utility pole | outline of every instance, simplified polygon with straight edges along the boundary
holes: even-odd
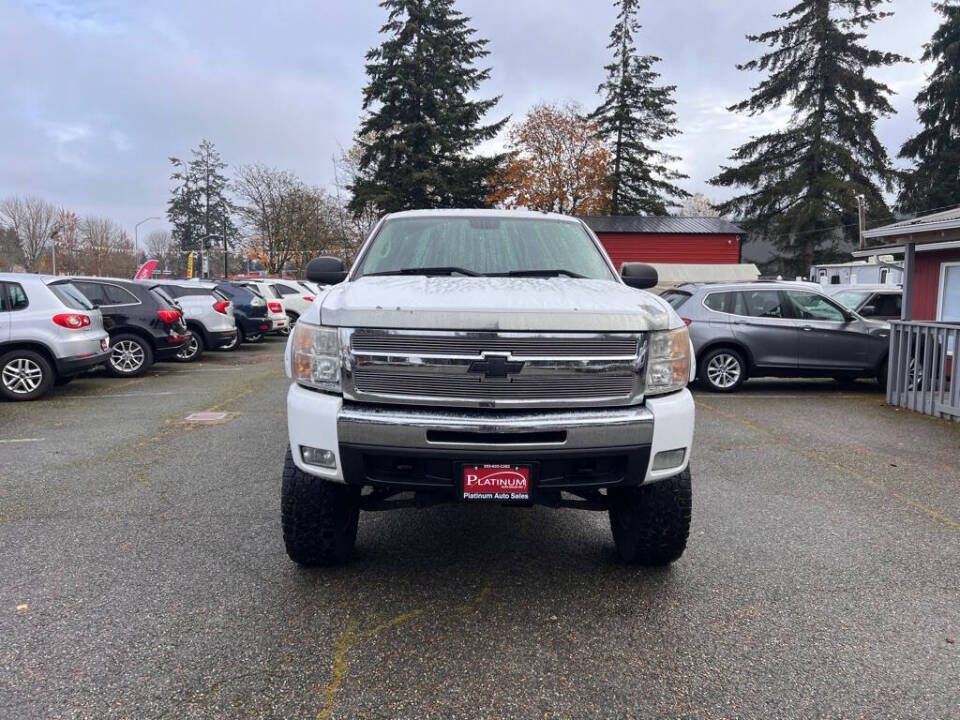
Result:
[[[860,194],[856,196],[858,207],[859,239],[859,249],[865,249],[866,246],[864,234],[865,228],[865,218],[864,199],[864,195]]]
[[[162,218],[154,216],[152,216],[142,220],[135,225],[135,247],[134,258],[136,263],[138,259],[139,249],[139,245],[138,236],[139,226],[143,224],[152,220],[159,220]]]

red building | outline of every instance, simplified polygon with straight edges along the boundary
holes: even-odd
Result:
[[[903,255],[904,261],[902,320],[891,322],[887,385],[887,403],[960,422],[960,364],[957,359],[960,348],[960,208],[873,229],[864,233],[865,238],[883,244],[853,255]]]
[[[866,231],[864,235],[867,240],[882,243],[879,247],[853,252],[856,257],[884,255],[904,256],[904,283],[903,320],[954,322],[960,322],[960,208],[925,216]]]
[[[745,232],[734,224],[720,218],[706,217],[615,216],[592,216],[582,218],[600,240],[618,270],[624,262],[641,262],[667,264],[736,264],[741,262],[741,244]]]

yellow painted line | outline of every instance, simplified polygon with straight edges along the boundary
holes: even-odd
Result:
[[[324,689],[323,694],[323,706],[316,716],[318,720],[325,720],[331,716],[335,704],[337,691],[349,668],[349,664],[346,658],[347,654],[360,642],[373,638],[385,630],[409,621],[423,614],[423,609],[417,609],[399,614],[366,630],[362,630],[360,622],[356,620],[351,621],[338,639],[330,679]]]
[[[750,429],[774,439],[778,445],[785,446],[815,459],[833,468],[841,473],[852,477],[870,486],[908,506],[920,511],[932,519],[956,530],[960,531],[960,522],[945,515],[940,512],[889,488],[884,484],[854,469],[839,464],[835,462],[825,454],[812,449],[807,449],[793,445],[783,438],[768,430],[740,417],[733,413],[721,410],[697,399],[698,405],[720,416],[740,424]]]
[[[490,593],[492,588],[491,582],[487,582],[470,602],[456,608],[455,612],[459,614],[468,614],[476,611]]]

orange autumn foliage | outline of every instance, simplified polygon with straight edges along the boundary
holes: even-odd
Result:
[[[581,118],[577,105],[538,104],[531,109],[522,123],[514,125],[509,131],[509,148],[516,156],[488,181],[493,189],[486,198],[488,204],[501,205],[509,209],[524,208],[574,215],[602,214],[609,202],[608,178],[610,154],[598,136],[596,124]]]

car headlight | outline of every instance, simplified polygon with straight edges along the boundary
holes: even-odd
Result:
[[[657,395],[676,391],[684,388],[688,384],[691,364],[689,335],[686,326],[672,330],[650,332],[648,336],[646,383],[646,395]]]
[[[290,338],[290,373],[291,379],[303,385],[329,391],[341,392],[340,378],[341,374],[339,335],[337,329],[310,324],[300,320],[294,326]]]

